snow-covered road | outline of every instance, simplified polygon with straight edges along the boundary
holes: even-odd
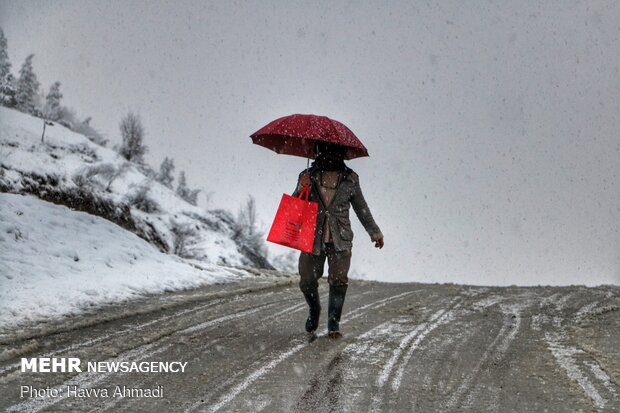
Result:
[[[159,296],[161,302],[176,302],[162,309],[134,315],[74,330],[1,343],[6,360],[0,362],[0,409],[11,411],[64,410],[131,411],[353,411],[618,411],[620,407],[620,322],[618,318],[620,287],[483,288],[446,285],[390,284],[354,281],[349,289],[341,328],[346,337],[340,340],[328,339],[321,330],[317,339],[310,342],[302,331],[307,309],[294,279],[263,279]],[[78,357],[83,361],[162,361],[187,363],[184,373],[21,373],[18,358],[23,357]],[[114,388],[121,386],[151,390],[163,386],[162,398],[132,397],[112,397]],[[58,397],[20,398],[21,385],[58,389]],[[108,397],[79,397],[67,395],[67,386],[85,389],[108,389]],[[321,287],[324,308],[327,288]]]

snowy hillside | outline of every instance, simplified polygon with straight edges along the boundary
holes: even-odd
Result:
[[[213,264],[241,265],[271,268],[270,264],[260,253],[233,239],[234,218],[227,210],[208,211],[190,204],[178,197],[171,189],[148,177],[134,164],[128,162],[114,151],[95,144],[85,137],[70,130],[57,123],[46,128],[45,138],[42,142],[43,120],[11,109],[0,108],[0,192],[32,194],[42,199],[105,218],[133,232],[163,251]]]
[[[94,305],[119,301],[144,294],[181,289],[239,278],[239,271],[231,272],[224,267],[200,263],[201,270],[173,255],[163,253],[142,239],[105,219],[40,200],[35,197],[0,193],[0,255],[3,267],[0,273],[0,329],[20,324],[25,321],[51,318],[80,311]]]

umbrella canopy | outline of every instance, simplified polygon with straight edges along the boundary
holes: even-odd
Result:
[[[352,131],[343,124],[324,116],[300,114],[294,114],[274,120],[250,136],[255,144],[261,145],[278,153],[304,157],[314,159],[316,155],[314,150],[315,142],[322,141],[340,145],[346,148],[344,159],[351,159],[365,156],[369,156],[367,150],[358,138],[354,135]]]

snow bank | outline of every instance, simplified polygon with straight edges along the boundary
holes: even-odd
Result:
[[[39,200],[35,197],[0,193],[0,330],[26,322],[74,313],[90,307],[123,300],[145,294],[196,287],[202,285],[239,279],[239,273],[232,274],[222,267],[201,263],[206,270],[199,270],[189,265],[176,256],[162,253],[141,238],[104,219]]]
[[[194,258],[206,263],[245,266],[256,266],[254,262],[243,253],[233,238],[232,215],[227,219],[220,214],[192,205],[177,196],[175,192],[148,176],[136,165],[128,162],[111,149],[95,144],[85,137],[57,123],[46,128],[45,139],[41,140],[43,120],[12,109],[0,107],[0,189],[6,192],[38,194],[42,199],[47,199],[44,195],[53,192],[68,194],[79,189],[84,190],[95,197],[112,202],[117,206],[129,206],[132,219],[142,234],[155,231],[156,237],[167,250],[173,252],[177,236],[174,229],[182,227],[192,230],[192,234],[187,238],[185,251],[179,254],[187,258]],[[128,201],[128,197],[137,193],[142,188],[148,188],[148,196],[158,207],[156,211],[144,212]],[[113,179],[107,178],[101,173],[93,175],[80,185],[77,180],[97,168],[106,168],[123,172]]]

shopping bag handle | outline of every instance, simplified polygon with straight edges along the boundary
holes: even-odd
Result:
[[[299,195],[298,198],[303,200],[308,201],[309,195],[309,185],[305,185]],[[304,198],[305,195],[305,200]]]

